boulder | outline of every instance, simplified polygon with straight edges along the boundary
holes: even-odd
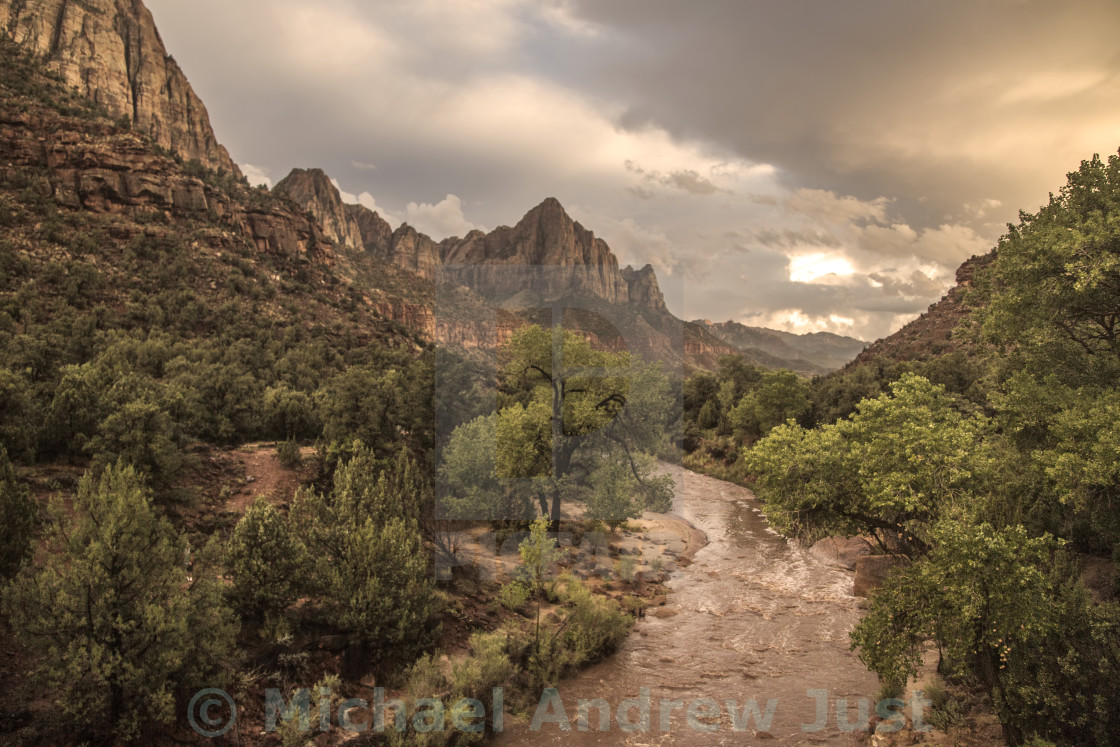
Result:
[[[832,536],[820,540],[811,546],[810,553],[816,558],[832,566],[840,567],[850,571],[855,570],[858,559],[872,554],[872,545],[865,539],[861,537],[848,537]]]
[[[881,585],[893,570],[905,564],[905,559],[900,557],[888,555],[871,555],[858,558],[855,564],[855,576],[853,586],[853,596],[864,597],[868,596],[869,592]]]

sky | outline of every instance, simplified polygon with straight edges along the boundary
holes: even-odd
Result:
[[[395,227],[405,221],[436,239],[512,224],[550,195],[611,246],[621,264],[652,264],[661,279],[683,289],[669,307],[684,319],[730,320],[798,332],[829,331],[869,340],[894,332],[946,293],[962,260],[990,250],[1022,210],[1034,213],[1084,159],[1120,149],[1120,2],[1001,0],[898,2],[894,0],[609,0],[147,0],[165,43],[209,109],[216,134],[253,183],[275,184],[293,167],[323,167],[347,199],[375,209]]]

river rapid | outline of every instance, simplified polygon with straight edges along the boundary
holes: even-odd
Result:
[[[540,704],[522,719],[507,718],[505,731],[493,740],[497,745],[713,745],[763,743],[787,745],[856,743],[853,728],[867,721],[858,701],[874,715],[878,682],[849,649],[848,633],[860,618],[850,573],[826,565],[770,529],[761,514],[758,499],[746,488],[670,466],[677,484],[673,511],[706,534],[709,543],[695,554],[694,562],[673,572],[667,606],[640,620],[618,653],[561,683],[556,693],[544,692]],[[584,700],[586,717],[580,720],[579,700]],[[608,718],[601,719],[602,705],[610,706]]]

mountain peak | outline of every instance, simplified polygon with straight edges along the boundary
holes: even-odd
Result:
[[[295,168],[273,188],[273,193],[287,196],[313,215],[321,225],[326,236],[340,245],[356,251],[364,248],[361,229],[354,215],[346,210],[338,190],[325,172],[318,168]]]

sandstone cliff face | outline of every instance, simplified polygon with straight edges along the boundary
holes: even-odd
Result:
[[[289,197],[301,208],[311,213],[321,226],[325,235],[342,247],[353,250],[361,250],[363,246],[361,231],[356,220],[343,204],[339,191],[321,169],[297,169],[293,170],[273,188],[273,193]]]
[[[667,310],[663,295],[658,284],[655,273],[651,265],[647,264],[637,271],[628,266],[620,272],[627,285],[629,302],[639,307],[659,312],[663,312]]]
[[[428,236],[420,233],[407,224],[403,224],[391,235],[391,246],[386,260],[430,280],[434,279],[440,264],[439,255],[439,246]]]
[[[61,74],[67,83],[104,108],[114,117],[128,117],[135,128],[188,160],[196,159],[209,167],[241,175],[225,148],[217,142],[206,109],[173,59],[168,55],[149,11],[140,0],[0,0],[0,29],[21,46],[43,57],[49,67]]]
[[[501,297],[527,291],[549,298],[583,292],[592,294],[611,303],[629,304],[629,287],[618,266],[617,260],[605,242],[570,218],[556,199],[549,198],[531,210],[514,228],[500,227],[489,233],[473,232],[461,240],[447,240],[440,245],[444,265],[456,267],[446,271],[448,278],[493,297]],[[540,272],[525,272],[525,266],[549,268]]]
[[[259,250],[333,264],[332,247],[316,223],[272,199],[259,199],[254,191],[236,184],[218,185],[187,174],[173,159],[155,152],[137,132],[121,128],[106,121],[90,121],[64,117],[52,109],[15,102],[14,106],[0,106],[0,162],[4,171],[42,173],[41,192],[52,195],[61,206],[101,213],[159,215],[167,219],[215,219],[250,239]]]
[[[346,212],[355,222],[358,227],[362,245],[366,250],[381,258],[386,258],[390,256],[390,252],[393,232],[390,224],[377,213],[361,205],[345,205]]]

